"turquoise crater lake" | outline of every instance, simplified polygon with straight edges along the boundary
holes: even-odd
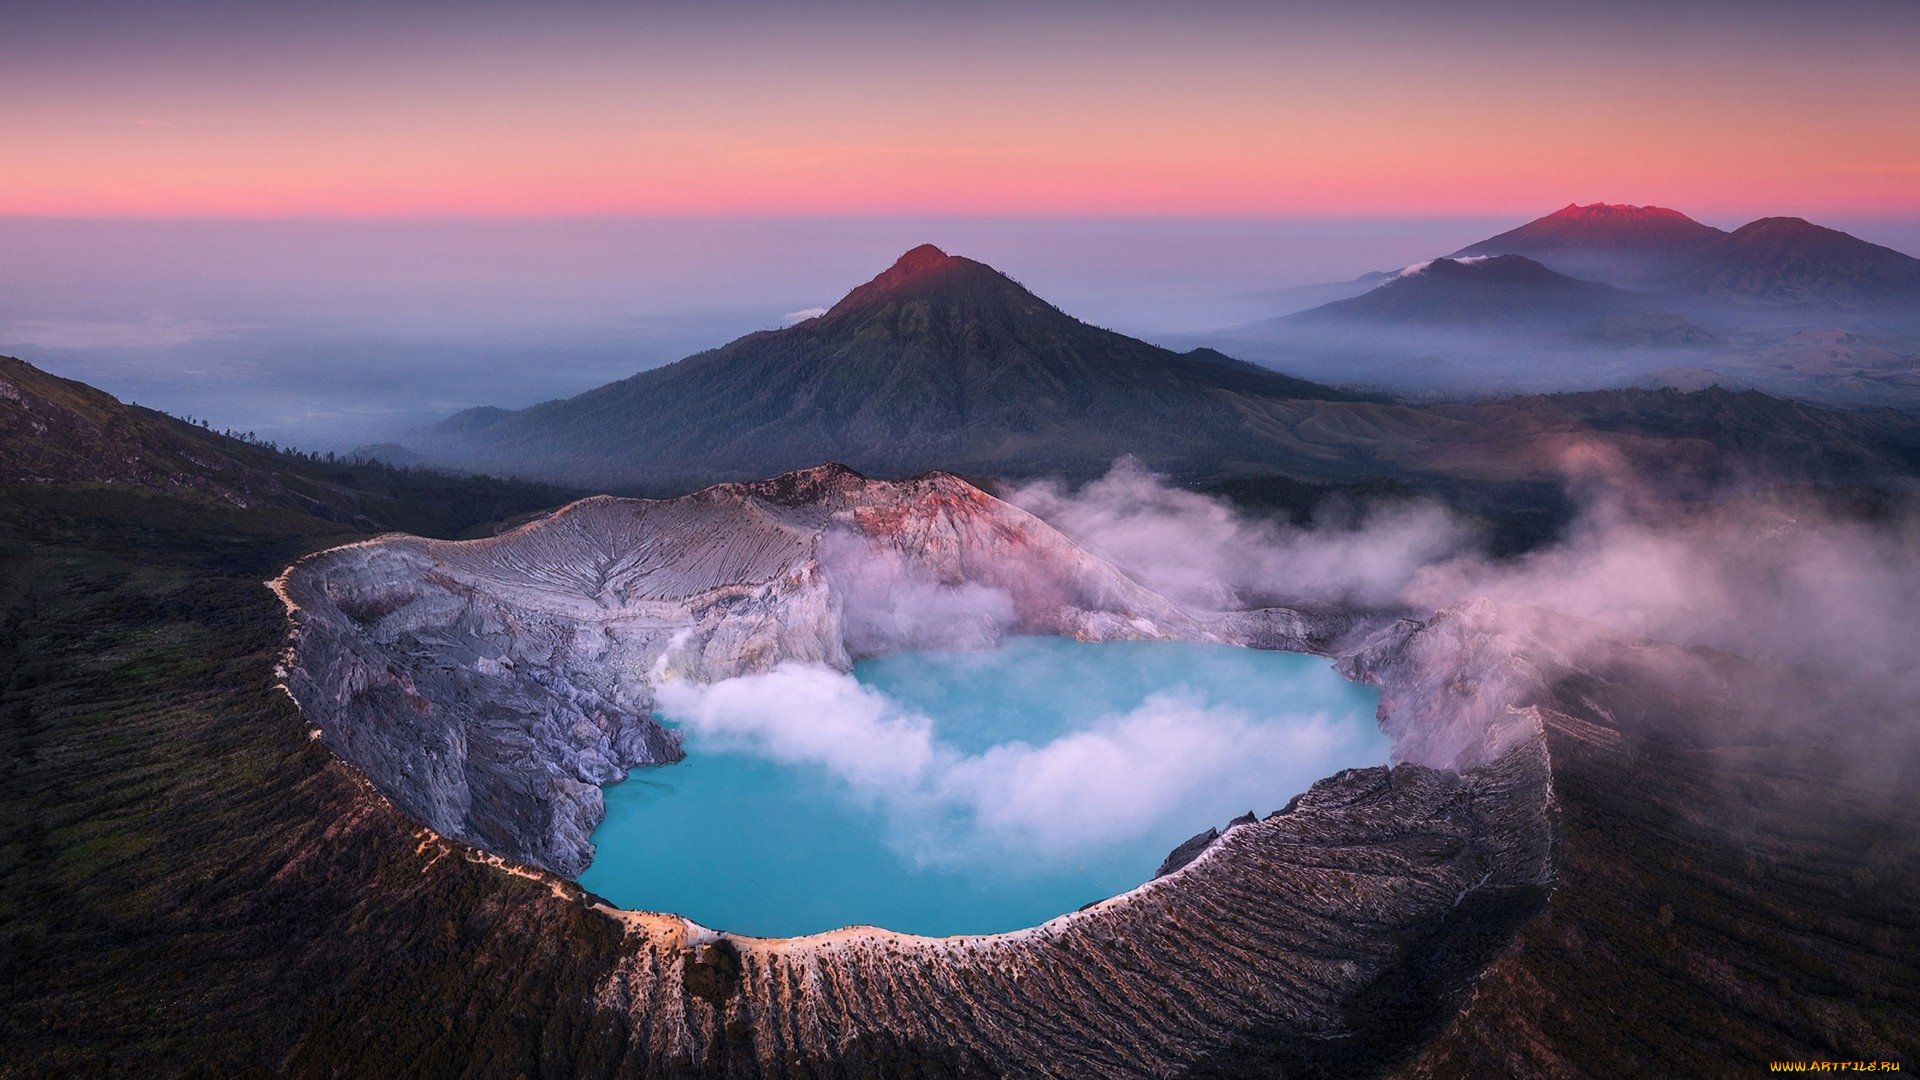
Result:
[[[986,653],[908,653],[859,663],[851,676],[805,664],[707,686],[671,682],[660,687],[660,716],[684,732],[686,761],[638,770],[606,790],[607,816],[592,838],[598,850],[580,884],[626,908],[678,913],[717,930],[784,938],[863,923],[927,936],[998,932],[1030,926],[1132,888],[1150,877],[1173,846],[1248,810],[1265,817],[1325,774],[1387,761],[1389,745],[1375,724],[1376,691],[1340,678],[1322,658],[1225,646],[1157,642],[1087,643],[1057,637],[1022,637]]]

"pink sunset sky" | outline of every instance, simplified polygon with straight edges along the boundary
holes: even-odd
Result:
[[[816,4],[317,5],[89,3],[8,5],[0,14],[0,216],[288,217],[889,214],[1102,215],[1457,215],[1545,211],[1574,200],[1673,205],[1697,216],[1920,214],[1920,3],[1519,4],[1488,0],[1461,4]]]

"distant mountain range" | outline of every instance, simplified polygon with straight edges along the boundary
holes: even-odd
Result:
[[[1663,207],[1596,204],[1566,208],[1455,252],[1452,257],[1523,255],[1561,272],[1605,282],[1636,285],[1654,291],[1762,303],[1845,310],[1906,304],[1920,306],[1920,259],[1795,217],[1764,217],[1728,233]]]
[[[1920,314],[1920,259],[1797,218],[1777,217],[1753,221],[1701,251],[1685,270],[1682,287],[1696,288],[1710,296],[1786,304],[1848,308],[1889,307],[1909,315]]]
[[[1717,379],[1818,401],[1920,408],[1920,259],[1796,218],[1766,217],[1728,233],[1661,206],[1573,205],[1432,261],[1324,288],[1337,299],[1315,308],[1187,338],[1177,344],[1210,346],[1320,380],[1405,393],[1474,393],[1567,390],[1655,381],[1677,371],[1691,383]],[[1896,361],[1866,369],[1814,375],[1775,360],[1794,336],[1837,327]]]
[[[1658,279],[1680,260],[1692,256],[1727,236],[1723,231],[1696,221],[1679,212],[1665,208],[1607,204],[1573,205],[1452,253],[1451,258],[1519,254],[1568,274],[1597,281],[1633,281]]]
[[[1636,306],[1636,297],[1612,286],[1577,280],[1520,255],[1446,257],[1412,266],[1360,296],[1323,305],[1293,317],[1300,322],[1354,322],[1358,321],[1433,322],[1466,325],[1545,318],[1558,321],[1569,316],[1598,316]]]
[[[982,263],[920,246],[820,316],[785,329],[751,334],[726,346],[566,399],[515,411],[487,408],[460,413],[407,443],[428,462],[625,493],[664,494],[836,460],[871,475],[899,477],[937,468],[981,477],[1098,476],[1123,454],[1186,484],[1286,502],[1310,492],[1383,483],[1432,493],[1493,521],[1522,522],[1565,509],[1560,490],[1573,460],[1605,460],[1668,484],[1711,483],[1749,473],[1826,482],[1878,477],[1920,470],[1920,423],[1895,413],[1832,413],[1755,393],[1613,391],[1434,406],[1409,405],[1284,375],[1204,349],[1178,353],[1079,322]],[[1436,264],[1350,303],[1376,315],[1389,304],[1410,320],[1435,317],[1430,288],[1471,289],[1488,283],[1541,290],[1549,320],[1575,307],[1595,315],[1633,314],[1620,289],[1575,281],[1518,258]]]

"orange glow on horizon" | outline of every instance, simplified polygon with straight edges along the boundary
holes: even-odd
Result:
[[[0,50],[0,127],[9,163],[0,173],[0,215],[280,217],[887,214],[1098,215],[1483,214],[1599,200],[1665,204],[1695,215],[1830,212],[1920,214],[1920,73],[1898,33],[1829,42],[1679,40],[1660,53],[1631,38],[1602,41],[1580,56],[1495,37],[1482,25],[1415,25],[1200,27],[1182,39],[1050,25],[1013,35],[964,37],[937,52],[880,34],[793,40],[776,33],[494,36],[322,45],[305,52],[194,64],[187,53],[116,67],[110,50],[62,65]],[[1816,78],[1844,54],[1847,79]]]

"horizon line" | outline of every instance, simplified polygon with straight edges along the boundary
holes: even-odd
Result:
[[[352,224],[418,223],[477,224],[528,222],[608,221],[651,222],[755,221],[976,221],[1213,223],[1307,221],[1391,221],[1480,220],[1547,216],[1570,205],[1635,205],[1643,208],[1674,210],[1698,221],[1704,216],[1746,222],[1776,217],[1894,220],[1920,221],[1920,206],[1905,208],[1798,208],[1760,212],[1748,210],[1693,211],[1657,203],[1626,204],[1572,203],[1541,209],[1425,211],[1399,210],[1366,211],[1305,209],[1285,211],[1227,210],[1216,212],[1178,211],[941,210],[827,211],[708,210],[684,211],[421,212],[157,213],[48,213],[0,210],[0,222],[277,223]]]

